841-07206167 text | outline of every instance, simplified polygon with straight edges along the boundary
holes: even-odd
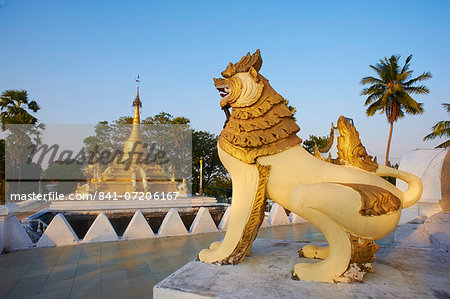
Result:
[[[99,200],[117,200],[119,199],[130,200],[176,200],[180,192],[127,192],[121,196],[116,192],[96,192],[97,198]]]

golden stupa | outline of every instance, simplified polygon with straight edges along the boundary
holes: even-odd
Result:
[[[139,87],[138,85],[136,97],[132,105],[134,108],[134,114],[132,128],[131,132],[123,147],[123,157],[116,159],[102,172],[101,167],[97,164],[89,165],[86,169],[86,175],[91,178],[83,186],[79,186],[76,192],[81,193],[107,192],[121,195],[130,192],[149,192],[153,193],[158,192],[178,192],[177,183],[171,173],[171,178],[159,164],[155,163],[146,163],[138,162],[138,158],[136,154],[132,155],[131,160],[126,167],[123,161],[128,161],[130,152],[139,153],[144,153],[143,144],[140,127],[140,109],[142,106],[139,96]]]

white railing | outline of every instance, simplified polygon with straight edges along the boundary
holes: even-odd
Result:
[[[48,225],[39,219],[25,219],[23,227],[14,215],[10,215],[0,222],[0,240],[7,251],[36,247],[47,247],[73,245],[81,243],[87,243],[139,239],[158,237],[166,237],[187,235],[203,233],[223,231],[227,229],[230,211],[230,207],[227,208],[218,226],[214,222],[207,208],[201,207],[198,211],[196,216],[189,229],[186,228],[176,208],[169,209],[169,210],[157,232],[153,231],[141,211],[137,210],[129,223],[122,236],[118,236],[105,213],[99,213],[83,238],[79,239],[71,226],[62,213],[56,215]],[[292,214],[288,217],[285,211],[281,206],[274,204],[269,213],[266,214],[262,227],[292,224],[306,221],[296,215]],[[32,222],[37,222],[38,231],[43,233],[34,244],[25,230],[24,226],[29,229]]]

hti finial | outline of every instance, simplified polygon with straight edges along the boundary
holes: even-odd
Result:
[[[139,75],[138,75],[136,80],[135,80],[137,83],[137,94],[132,106],[135,106],[142,107],[142,104],[139,97],[139,86],[140,80]]]
[[[137,93],[139,96],[139,87],[140,79],[139,75],[138,75],[136,80],[135,80],[137,83]]]

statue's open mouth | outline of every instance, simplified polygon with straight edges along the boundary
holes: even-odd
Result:
[[[229,93],[225,91],[225,87],[219,87],[216,89],[220,92],[220,96],[223,98],[227,96],[228,94]]]
[[[220,102],[222,109],[225,112],[226,118],[224,125],[224,128],[229,120],[230,116],[230,114],[229,109],[231,108],[229,103],[228,103],[227,99],[230,94],[231,89],[230,88],[230,87],[226,85],[224,86],[220,86],[216,87],[220,94],[220,95],[222,98]]]
[[[221,97],[223,98],[229,95],[230,89],[228,86],[223,86],[225,87],[217,87],[217,89],[219,92]]]

